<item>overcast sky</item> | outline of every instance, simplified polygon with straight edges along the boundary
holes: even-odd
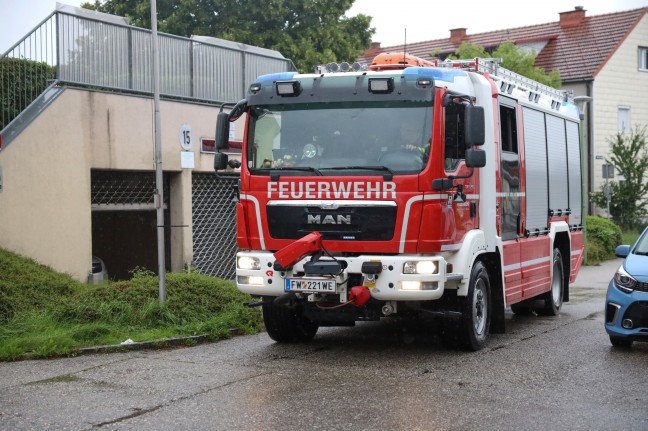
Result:
[[[396,0],[392,1],[368,0],[356,0],[346,16],[352,16],[360,13],[372,16],[372,25],[376,30],[372,41],[380,42],[383,47],[403,44],[407,28],[407,43],[450,37],[449,29],[466,28],[468,35],[472,34],[558,21],[560,12],[574,10],[574,6],[584,6],[587,16],[632,9],[648,6],[648,0],[504,0],[455,0],[443,1],[419,0]]]
[[[455,28],[467,28],[468,34],[492,31],[557,21],[559,12],[573,10],[576,5],[584,6],[588,15],[596,15],[648,6],[648,0],[572,0],[568,1],[554,0],[493,0],[489,1],[467,0],[434,1],[429,0],[355,0],[354,5],[346,15],[351,16],[361,13],[373,17],[372,26],[377,30],[372,40],[381,42],[383,47],[403,44],[406,28],[408,43],[449,37],[449,30]],[[23,37],[52,12],[56,9],[56,0],[0,0],[2,11],[0,15],[0,55]],[[86,0],[68,0],[61,3],[78,6]]]

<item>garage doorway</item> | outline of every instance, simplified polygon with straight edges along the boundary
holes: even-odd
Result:
[[[157,222],[153,196],[155,191],[155,172],[115,171],[91,170],[92,244],[93,255],[103,260],[110,280],[123,280],[131,277],[131,272],[136,268],[146,269],[158,274],[157,239]],[[165,224],[169,224],[169,209],[168,174],[164,174],[164,192]],[[166,268],[170,269],[170,230],[165,228],[165,248]]]

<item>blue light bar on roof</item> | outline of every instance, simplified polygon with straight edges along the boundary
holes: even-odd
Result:
[[[403,70],[403,75],[407,77],[409,75],[420,75],[431,76],[436,81],[442,81],[450,83],[454,82],[456,77],[466,77],[468,73],[460,69],[452,68],[445,68],[423,67],[411,67]]]
[[[295,78],[293,77],[299,73],[297,72],[282,72],[280,73],[268,74],[259,76],[256,82],[278,81],[283,80],[289,80]]]

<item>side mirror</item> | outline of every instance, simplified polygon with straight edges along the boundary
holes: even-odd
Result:
[[[484,108],[480,106],[466,105],[465,108],[465,129],[464,133],[466,146],[469,148],[473,146],[480,146],[484,144],[485,140],[485,121]]]
[[[218,152],[214,154],[214,169],[216,172],[220,170],[226,169],[228,165],[228,156],[227,154]]]
[[[227,149],[229,140],[229,114],[224,112],[220,112],[217,116],[217,120],[215,138],[215,146],[217,151]]]
[[[486,155],[485,151],[473,149],[466,149],[465,162],[467,167],[476,168],[480,168],[486,166]]]
[[[621,258],[625,258],[629,255],[631,246],[627,245],[618,245],[615,250],[615,254],[616,256]]]

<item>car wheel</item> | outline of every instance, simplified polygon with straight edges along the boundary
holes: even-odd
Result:
[[[612,336],[610,336],[610,341],[613,346],[616,347],[628,348],[632,346],[633,342],[633,341],[628,339]]]
[[[543,315],[554,316],[558,314],[562,306],[562,301],[564,289],[564,271],[562,257],[560,250],[555,247],[553,255],[553,271],[551,283],[551,290],[544,295],[543,294],[544,303],[544,307],[539,310]]]
[[[319,325],[302,316],[297,308],[280,305],[270,304],[263,304],[263,318],[266,330],[271,339],[279,343],[304,342],[311,341],[318,331]]]

